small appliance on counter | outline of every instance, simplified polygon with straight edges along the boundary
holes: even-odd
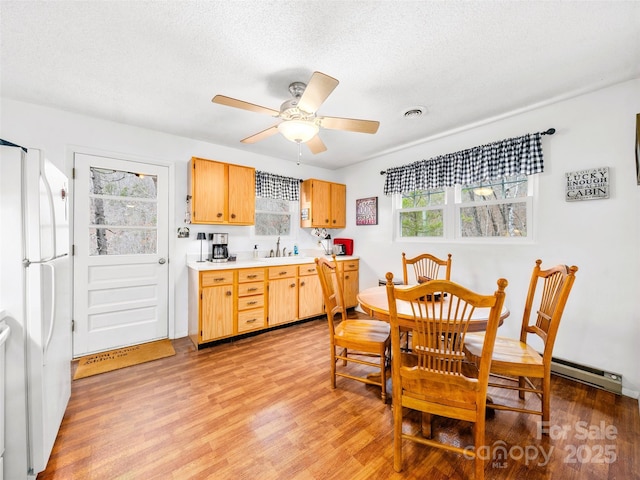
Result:
[[[211,248],[208,260],[212,262],[226,262],[229,256],[228,251],[228,233],[209,233],[209,239],[211,243]]]
[[[353,255],[353,239],[343,238],[333,238],[334,251],[336,251],[336,255]]]

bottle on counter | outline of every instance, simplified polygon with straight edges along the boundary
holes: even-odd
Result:
[[[294,244],[294,255],[296,255],[296,257],[299,253],[298,248],[298,246]]]
[[[253,258],[256,259],[258,258],[258,252],[257,245],[254,245],[253,254]]]

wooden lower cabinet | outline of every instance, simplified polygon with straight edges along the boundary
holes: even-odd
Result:
[[[308,318],[324,314],[324,306],[322,289],[319,277],[318,277],[315,264],[306,264],[298,266],[298,318]]]
[[[325,314],[321,287],[314,263],[302,264],[262,267],[235,268],[201,271],[189,269],[189,293],[188,297],[189,319],[189,336],[198,347],[219,340]],[[339,267],[344,283],[346,304],[349,308],[357,305],[358,282],[358,260],[339,261]]]
[[[269,291],[268,300],[268,322],[269,326],[277,325],[294,321],[298,319],[298,287],[296,275],[297,273],[297,266],[293,265],[285,266],[269,267],[269,280],[268,287]]]
[[[341,263],[343,267],[343,274],[344,294],[346,307],[349,308],[354,307],[358,305],[357,295],[359,291],[359,260],[348,260]]]
[[[220,272],[201,272],[201,324],[200,337],[202,342],[210,341],[214,339],[231,335],[234,333],[234,271],[222,271]]]
[[[237,308],[237,332],[238,334],[266,327],[265,304],[265,268],[238,269]]]

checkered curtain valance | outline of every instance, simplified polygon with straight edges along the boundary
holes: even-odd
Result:
[[[458,185],[468,185],[518,174],[532,175],[543,171],[543,154],[541,142],[541,132],[507,139],[457,152],[443,155],[426,160],[422,160],[403,166],[387,169],[384,190],[385,195],[410,192],[417,190],[433,189]]]
[[[256,170],[255,174],[256,196],[261,197],[292,201],[299,201],[300,180],[296,178],[281,176]]]

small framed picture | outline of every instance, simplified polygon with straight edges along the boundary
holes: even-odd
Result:
[[[370,198],[356,199],[356,225],[377,225],[377,205],[378,197],[368,197]]]

